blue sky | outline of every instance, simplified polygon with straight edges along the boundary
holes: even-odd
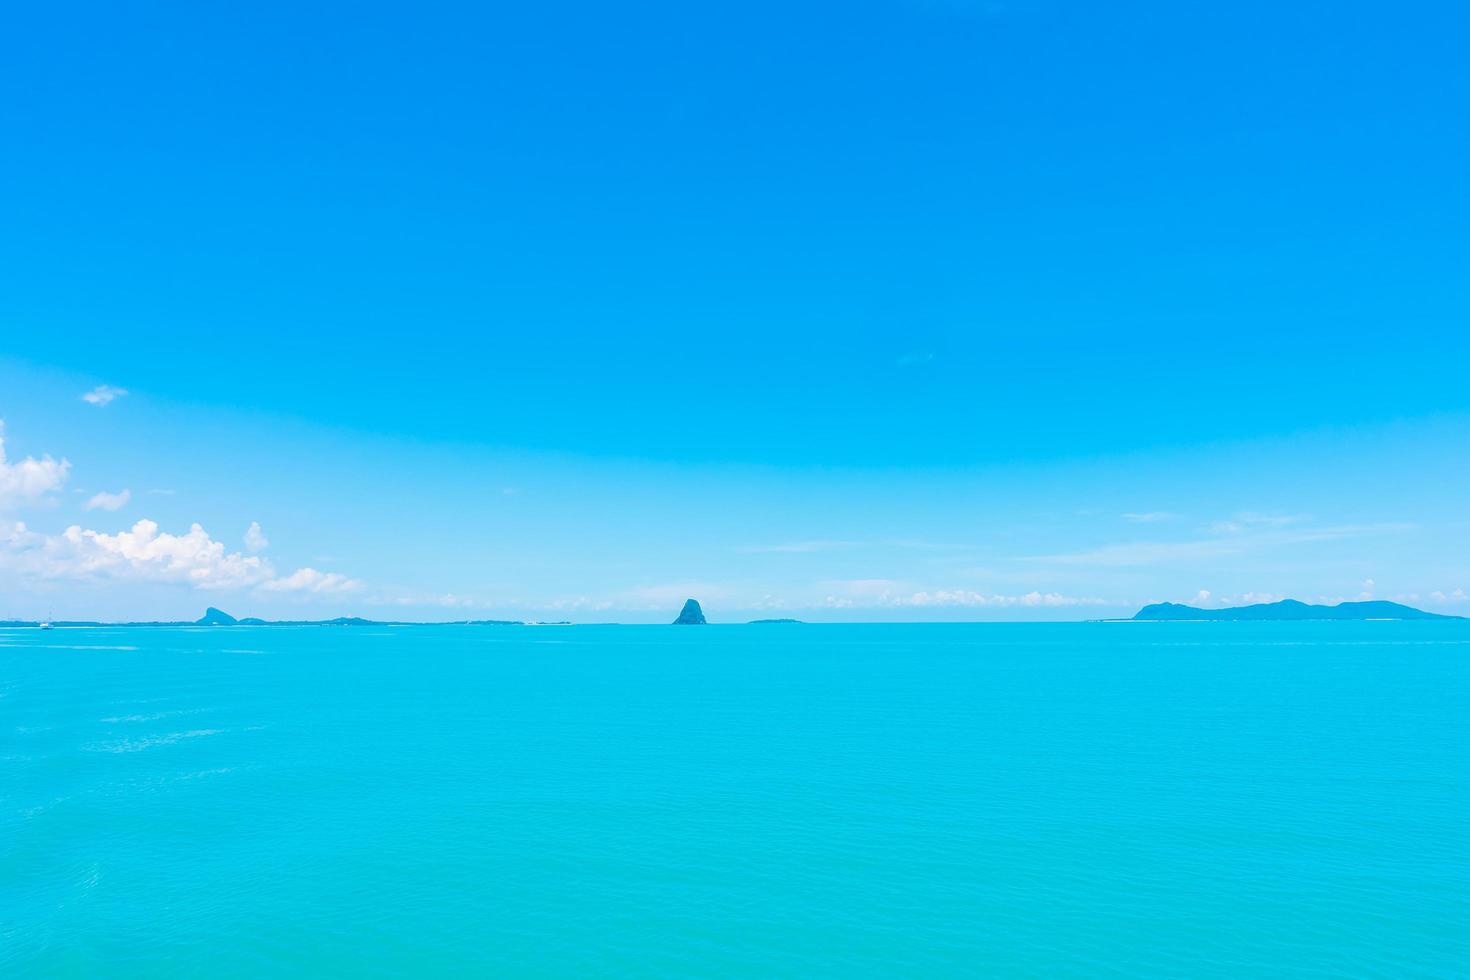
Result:
[[[208,603],[242,614],[662,620],[696,594],[715,618],[968,619],[1115,616],[1148,599],[1398,596],[1428,608],[1469,611],[1467,246],[1470,78],[1460,48],[1468,17],[1459,5],[975,3],[920,0],[849,5],[417,6],[253,5],[248,13],[174,5],[24,9],[10,18],[0,163],[0,407],[7,459],[0,473],[0,616],[191,616]],[[127,394],[84,402],[102,384]]]

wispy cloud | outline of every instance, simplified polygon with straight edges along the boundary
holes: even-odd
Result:
[[[103,407],[128,394],[128,389],[105,384],[101,384],[80,396],[83,401],[98,407]]]
[[[742,546],[735,550],[740,553],[760,554],[765,553],[805,553],[826,552],[862,548],[870,548],[928,552],[957,552],[974,551],[977,546],[967,543],[947,542],[916,539],[888,539],[877,541],[820,539]]]
[[[888,604],[896,606],[1032,607],[1106,606],[1115,604],[1099,598],[1067,596],[1059,593],[1034,591],[1020,595],[987,594],[963,590],[937,590],[932,592],[922,591],[905,596],[895,596]]]
[[[569,597],[562,597],[537,605],[537,608],[542,608],[559,612],[602,612],[615,608],[615,603],[610,599],[581,595]]]
[[[1220,608],[1278,602],[1287,597],[1281,593],[1249,591],[1236,594],[1217,595],[1206,589],[1200,589],[1195,595],[1183,600],[1185,604],[1201,608]],[[1166,601],[1180,601],[1178,600],[1162,600]],[[1148,600],[1152,602],[1161,600]]]
[[[856,547],[858,542],[834,540],[811,540],[762,545],[743,546],[736,549],[739,553],[807,553],[831,551]]]
[[[1219,534],[1234,534],[1252,530],[1280,528],[1310,521],[1310,517],[1302,515],[1266,514],[1244,512],[1225,520],[1215,522],[1208,527],[1211,532]]]
[[[101,510],[110,512],[119,510],[131,500],[131,491],[125,488],[118,493],[99,492],[92,496],[82,507],[86,511]]]
[[[519,600],[497,599],[463,595],[452,592],[426,594],[420,593],[401,593],[380,592],[364,596],[359,600],[366,605],[377,606],[436,608],[460,610],[490,610],[515,608],[524,605]],[[550,608],[547,603],[536,608]]]
[[[1022,557],[1021,561],[1066,565],[1088,565],[1117,567],[1158,564],[1168,562],[1190,562],[1239,553],[1247,549],[1248,545],[1244,540],[1208,539],[1177,542],[1128,542],[1076,552]]]
[[[1301,528],[1274,536],[1262,535],[1263,539],[1269,540],[1274,539],[1287,544],[1333,540],[1416,530],[1419,526],[1411,522],[1385,522],[1381,523],[1328,526],[1313,528]]]
[[[1222,537],[1170,542],[1129,542],[1077,552],[1023,557],[1021,561],[1067,565],[1083,565],[1118,567],[1197,562],[1279,546],[1335,540],[1412,530],[1416,525],[1404,523],[1379,523],[1374,524],[1342,525],[1267,531],[1248,534],[1231,532]]]
[[[829,580],[818,583],[819,587],[827,591],[839,592],[845,596],[864,598],[875,598],[903,591],[912,587],[901,580],[882,578]]]
[[[1123,519],[1133,523],[1158,523],[1179,520],[1181,515],[1166,511],[1149,511],[1147,512],[1126,512],[1121,515]]]
[[[918,539],[893,539],[880,542],[885,546],[904,550],[938,552],[951,552],[974,551],[975,545],[966,543],[948,542],[940,542]]]
[[[690,598],[723,600],[732,595],[733,590],[724,584],[709,582],[687,581],[674,583],[639,586],[612,598],[612,604],[619,607],[634,609],[662,609]]]
[[[1074,596],[1052,591],[1033,590],[1025,593],[1011,594],[950,588],[915,588],[912,584],[892,579],[829,580],[819,584],[827,594],[818,605],[840,609],[873,608],[934,607],[1010,608],[1019,607],[1050,608],[1084,606],[1114,606],[1125,604],[1094,597]]]
[[[362,586],[362,582],[337,573],[324,573],[310,567],[303,567],[290,575],[266,580],[260,586],[260,590],[268,592],[292,592],[318,594],[340,594],[357,590]]]

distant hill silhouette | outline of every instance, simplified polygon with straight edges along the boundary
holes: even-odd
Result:
[[[222,625],[226,626],[237,625],[239,621],[232,616],[214,607],[208,607],[203,617],[196,621],[197,625]]]
[[[1131,618],[1135,621],[1281,621],[1390,619],[1395,620],[1436,620],[1465,618],[1431,613],[1398,603],[1379,600],[1340,603],[1332,606],[1308,604],[1287,598],[1278,602],[1217,609],[1207,609],[1169,602],[1147,605]]]
[[[54,621],[52,625],[59,627],[158,627],[209,626],[232,627],[271,626],[404,626],[427,625],[527,625],[522,621],[498,620],[464,620],[433,623],[406,621],[377,621],[356,617],[341,617],[325,620],[299,620],[271,621],[253,617],[238,619],[214,607],[209,607],[201,619],[189,621],[110,622],[90,621]],[[0,627],[35,627],[40,625],[38,621],[6,620],[0,622]]]

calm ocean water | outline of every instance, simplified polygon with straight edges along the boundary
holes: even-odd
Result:
[[[1448,977],[1470,976],[1470,623],[1425,623],[130,629],[0,630],[0,976],[410,975]]]

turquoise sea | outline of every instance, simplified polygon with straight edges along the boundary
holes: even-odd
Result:
[[[152,628],[0,631],[0,977],[572,976],[1461,977],[1470,975],[1470,622],[1365,623],[462,627]]]

